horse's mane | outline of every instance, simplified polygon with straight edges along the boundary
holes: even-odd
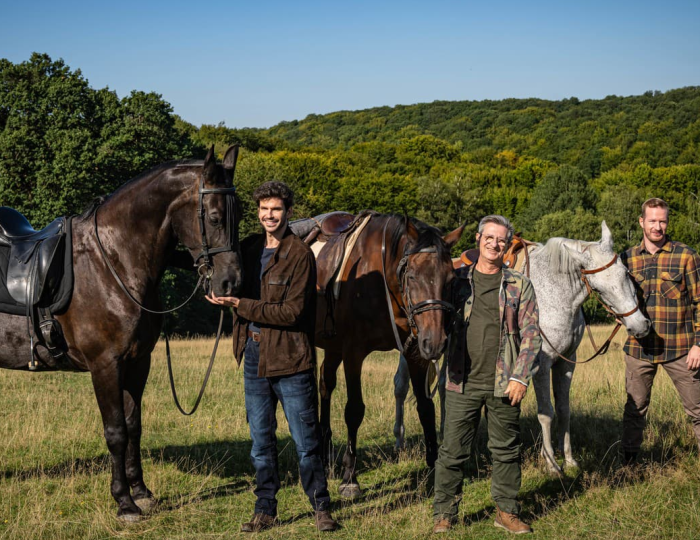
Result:
[[[444,259],[449,259],[451,255],[450,251],[444,241],[440,230],[421,221],[415,218],[409,218],[410,221],[417,230],[419,234],[417,239],[411,242],[410,247],[410,252],[417,252],[423,249],[435,247],[439,258]],[[382,216],[393,222],[393,226],[389,225],[391,229],[390,250],[393,255],[398,256],[399,245],[401,240],[407,233],[406,221],[405,217],[393,214],[376,214]]]
[[[545,244],[538,248],[538,252],[546,262],[552,273],[568,275],[572,283],[579,281],[580,277],[579,272],[579,264],[571,255],[570,250],[581,252],[593,245],[598,245],[598,242],[594,242],[563,238],[557,237],[549,239]]]
[[[156,176],[165,170],[170,168],[200,166],[203,162],[200,160],[191,160],[181,160],[171,161],[159,164],[148,170],[141,173],[135,177],[127,181],[110,194],[98,196],[93,199],[78,217],[83,220],[90,218],[97,208],[117,193],[127,188],[133,184],[150,176]]]

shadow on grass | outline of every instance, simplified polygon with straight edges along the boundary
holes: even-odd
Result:
[[[575,454],[583,465],[577,476],[549,477],[521,494],[524,518],[536,521],[584,493],[596,482],[604,482],[614,489],[628,487],[646,481],[649,470],[675,461],[697,450],[677,439],[672,440],[656,438],[641,456],[641,465],[636,467],[622,467],[615,444],[621,430],[620,418],[611,416],[597,416],[573,413],[572,418],[572,442]],[[160,501],[160,509],[168,511],[205,500],[232,496],[249,490],[254,470],[249,458],[252,443],[247,439],[237,440],[215,440],[187,445],[173,445],[143,449],[143,458],[154,463],[174,465],[182,473],[204,476],[210,475],[233,481],[208,489],[200,489],[191,495],[181,494]],[[371,504],[373,513],[389,513],[432,497],[434,476],[422,458],[418,468],[404,475],[377,480],[364,486],[365,495],[360,502]],[[26,480],[41,477],[58,478],[79,475],[110,474],[111,460],[106,452],[96,457],[71,459],[50,467],[40,466],[0,471],[0,476],[6,479]],[[424,456],[424,439],[421,433],[406,438],[406,450],[397,453],[391,440],[379,444],[372,442],[358,448],[358,472],[364,472],[379,469],[398,462],[405,451],[411,456]],[[290,436],[278,438],[279,470],[283,472],[282,485],[293,485],[299,482],[298,461],[294,444]],[[521,428],[525,460],[536,460],[541,446],[541,433],[536,415],[522,417]],[[467,478],[471,480],[483,480],[490,476],[490,465],[486,448],[487,436],[486,423],[482,421],[476,440],[475,456],[479,457],[478,465],[469,468]],[[464,518],[465,525],[491,519],[495,506],[488,505]],[[338,445],[333,471],[342,478],[342,455],[346,445]],[[347,512],[352,503],[338,499],[337,494],[332,494],[332,510],[343,509]],[[660,433],[671,433],[676,425],[672,422],[656,422]],[[310,509],[287,519],[289,523],[312,516]],[[367,512],[364,505],[350,514]]]

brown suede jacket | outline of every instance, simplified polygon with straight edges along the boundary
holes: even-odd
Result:
[[[315,342],[316,290],[316,268],[314,256],[310,248],[287,228],[284,236],[264,271],[261,282],[260,298],[254,298],[255,275],[260,275],[260,261],[265,242],[265,234],[257,234],[246,238],[241,245],[244,270],[244,280],[238,308],[233,310],[233,351],[239,365],[243,359],[249,321],[255,321],[260,328],[260,360],[258,374],[261,378],[294,374],[316,366]]]

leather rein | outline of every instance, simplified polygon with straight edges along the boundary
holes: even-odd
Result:
[[[599,273],[611,267],[617,262],[618,257],[616,253],[611,261],[601,267],[591,270],[580,269],[581,279],[585,285],[587,290],[587,296],[593,295],[609,314],[616,318],[616,325],[603,345],[599,348],[594,341],[590,325],[585,319],[584,313],[584,321],[589,339],[595,352],[592,356],[585,360],[579,361],[571,360],[560,353],[552,344],[538,323],[539,330],[543,338],[549,346],[557,355],[561,359],[569,363],[576,364],[584,364],[607,352],[612,341],[622,326],[620,319],[631,315],[639,310],[639,303],[631,310],[625,313],[617,313],[613,310],[601,299],[599,295],[591,286],[586,276]],[[529,253],[526,246],[525,254],[528,272],[527,273],[529,278]]]
[[[217,253],[236,251],[238,247],[238,225],[235,210],[235,198],[236,188],[232,186],[223,188],[204,188],[204,177],[201,176],[198,192],[198,219],[201,237],[201,251],[195,260],[198,276],[198,280],[192,293],[182,304],[167,310],[151,310],[138,301],[128,290],[114,268],[107,255],[98,233],[97,215],[99,206],[95,209],[93,216],[94,231],[100,253],[107,266],[118,285],[128,298],[142,310],[152,314],[165,315],[173,312],[185,306],[194,296],[201,285],[205,291],[210,285],[210,281],[213,274],[213,264],[210,256]],[[227,216],[226,222],[227,232],[227,246],[211,248],[206,238],[205,219],[206,214],[203,197],[208,194],[221,194],[226,196]],[[183,415],[190,416],[197,410],[206,388],[213,366],[222,332],[224,316],[224,309],[222,307],[214,345],[200,391],[191,410],[188,412],[183,409],[179,401],[175,387],[168,335],[164,332],[166,348],[166,355],[170,386],[174,401],[177,408]],[[237,150],[235,156],[237,158]]]

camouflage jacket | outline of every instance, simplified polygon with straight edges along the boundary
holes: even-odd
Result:
[[[503,397],[509,381],[513,379],[528,385],[538,366],[537,359],[541,346],[541,340],[538,322],[539,314],[534,289],[529,279],[518,272],[504,267],[501,287],[499,292],[500,330],[501,337],[495,375],[494,392],[495,397]],[[452,292],[452,302],[456,309],[455,319],[450,333],[446,356],[448,376],[446,389],[451,391],[464,392],[470,369],[466,352],[466,332],[474,300],[472,275],[474,266],[458,268]]]

